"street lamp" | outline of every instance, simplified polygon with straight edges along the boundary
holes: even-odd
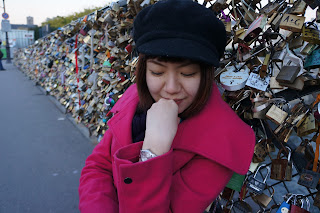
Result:
[[[10,49],[8,36],[8,32],[6,30],[6,47],[7,59],[7,63],[11,63],[10,54]],[[4,13],[6,13],[5,6],[5,0],[3,0],[3,5]]]

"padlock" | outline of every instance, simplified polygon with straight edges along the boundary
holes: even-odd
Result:
[[[308,135],[314,132],[317,132],[318,128],[316,125],[315,118],[313,114],[309,112],[306,118],[302,123],[297,129],[297,134],[299,137],[303,137]]]
[[[303,46],[304,42],[304,41],[302,36],[298,36],[294,38],[290,41],[289,45],[289,49],[291,50],[299,48]]]
[[[226,68],[228,70],[225,72],[221,73],[220,78],[220,82],[223,88],[229,91],[234,91],[239,90],[245,87],[245,84],[249,76],[249,70],[247,66],[243,64],[237,64],[239,65],[230,66]]]
[[[265,26],[267,22],[267,16],[263,14],[262,13],[248,28],[248,29],[245,34],[244,40],[245,42],[249,42],[256,38],[262,31],[262,30]]]
[[[292,170],[291,153],[291,149],[288,147],[285,148],[289,151],[288,158],[289,159],[281,159],[281,153],[286,151],[283,148],[279,150],[278,154],[276,159],[272,159],[271,167],[271,171],[270,178],[272,179],[279,180],[290,181],[292,177]]]
[[[260,139],[256,145],[255,146],[254,151],[253,162],[256,163],[263,162],[265,158],[268,154],[267,146],[266,143],[266,139]]]
[[[287,65],[282,67],[279,73],[276,77],[276,80],[280,83],[293,83],[297,76],[300,70],[300,67],[298,66],[289,66],[291,61],[289,61]]]
[[[318,27],[315,23],[311,22],[306,22],[303,27],[302,30],[302,39],[305,41],[309,42],[311,44],[320,44],[319,34],[320,34]]]
[[[320,9],[318,8],[316,12],[316,22],[319,23],[320,21]]]
[[[305,1],[301,0],[297,0],[299,1],[295,1],[292,8],[290,12],[290,14],[298,15],[302,15],[304,14],[307,7],[307,3],[306,5]]]
[[[300,145],[296,148],[295,152],[303,154],[304,157],[307,162],[306,162],[303,167],[304,169],[309,161],[313,161],[314,160],[314,156],[315,154],[313,148],[308,139],[306,139],[302,141]],[[302,167],[301,170],[298,171],[300,172],[302,171]]]
[[[273,104],[271,108],[270,108],[266,114],[266,117],[275,123],[279,125],[284,122],[288,115],[289,114],[278,107],[274,104]]]
[[[276,213],[289,213],[290,211],[291,204],[289,203],[292,198],[294,198],[294,194],[290,196],[287,200],[282,202]]]
[[[281,19],[280,24],[280,28],[294,32],[301,32],[303,26],[305,21],[305,17],[301,16],[297,16],[292,14],[284,14],[282,18]]]
[[[239,200],[235,202],[234,203],[233,209],[234,208],[236,212],[243,213],[252,213],[252,208],[248,203],[243,200]]]
[[[316,49],[318,46],[318,45],[308,43],[301,49],[300,53],[304,55],[308,55],[312,53],[312,51]]]
[[[299,178],[298,183],[299,184],[303,186],[307,187],[311,189],[315,189],[317,185],[320,178],[319,169],[317,171],[309,170],[308,171],[311,162],[313,161],[309,161],[309,162],[306,167],[301,173]]]
[[[258,195],[263,193],[264,189],[265,189],[267,184],[266,183],[268,177],[270,173],[270,168],[265,164],[263,164],[259,166],[255,173],[253,177],[249,177],[247,187],[249,191],[250,192],[251,192]],[[266,167],[267,171],[267,174],[263,181],[257,179],[256,176],[259,171],[262,167]]]
[[[304,195],[300,195],[296,194],[295,197],[294,202],[291,206],[291,211],[289,212],[294,213],[310,213],[310,203],[308,198]],[[302,196],[303,198],[301,199],[302,203],[301,207],[299,206],[298,205],[296,201],[297,201],[297,196]],[[304,208],[304,199],[306,201],[306,205]]]
[[[272,192],[270,196],[267,195],[263,193],[259,195],[252,196],[253,201],[262,206],[265,208],[267,208],[267,207],[271,201],[275,193],[274,187],[270,187],[272,188]]]
[[[317,50],[312,51],[312,53],[306,57],[304,65],[305,70],[306,69],[310,69],[319,68],[320,66],[320,49],[315,49]]]
[[[277,1],[273,1],[275,2],[268,2],[268,4],[267,4],[262,8],[260,9],[260,13],[264,13],[265,14],[269,17],[273,15],[277,10],[280,6],[281,4]]]
[[[292,132],[294,127],[299,126],[303,120],[304,120],[307,113],[309,111],[302,102],[298,102],[291,110],[291,115],[287,117],[287,119],[277,127],[274,131],[280,141],[287,142]]]

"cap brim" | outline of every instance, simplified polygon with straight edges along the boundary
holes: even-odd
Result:
[[[178,38],[167,38],[165,39],[158,39],[149,41],[142,44],[138,47],[138,52],[148,55],[159,56],[176,57],[189,59],[206,63],[214,66],[219,68],[219,58],[215,52],[206,46],[200,43],[190,40]]]

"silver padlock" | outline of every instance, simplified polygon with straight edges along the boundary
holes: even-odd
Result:
[[[267,164],[263,164],[259,166],[255,173],[253,177],[252,176],[248,179],[248,183],[247,187],[249,191],[257,195],[261,195],[266,187],[266,181],[268,177],[270,174],[270,167],[267,166],[266,168],[268,172],[266,176],[263,181],[257,179],[256,176],[261,167],[265,167],[266,165]]]

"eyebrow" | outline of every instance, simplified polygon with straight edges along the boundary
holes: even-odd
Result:
[[[189,61],[186,62],[181,64],[176,68],[181,68],[187,66],[191,64],[195,64]],[[148,61],[155,64],[156,64],[163,67],[167,67],[165,65],[160,62],[156,61],[152,59]]]

